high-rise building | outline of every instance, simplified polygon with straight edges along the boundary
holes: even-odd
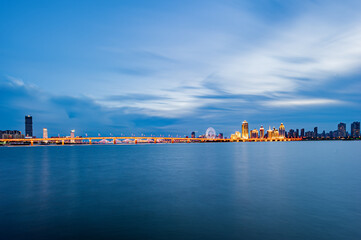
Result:
[[[351,125],[351,136],[355,138],[358,137],[360,137],[360,122],[353,122]]]
[[[249,137],[249,135],[248,124],[246,120],[242,123],[242,138],[244,139],[248,139]]]
[[[270,127],[269,126],[269,130],[267,130],[267,139],[272,139],[272,131]]]
[[[300,137],[299,136],[299,129],[296,129],[295,134],[296,138]]]
[[[314,127],[314,138],[317,138],[318,136],[318,127]]]
[[[272,131],[272,139],[278,139],[279,137],[279,131],[274,127]]]
[[[341,123],[338,124],[338,137],[343,138],[347,137],[346,136],[346,124],[341,122]]]
[[[48,138],[48,132],[47,128],[43,128],[43,138]]]
[[[288,133],[288,138],[294,138],[295,136],[294,137],[295,133],[293,129],[290,129]]]
[[[194,130],[191,134],[191,138],[195,138],[195,133]]]
[[[259,131],[259,136],[262,140],[264,137],[264,129],[262,125]]]
[[[251,131],[251,138],[252,138],[255,139],[253,138],[258,138],[258,131],[259,130],[255,129]]]
[[[281,138],[285,138],[285,128],[283,124],[282,122],[279,128],[279,137]]]
[[[223,139],[224,137],[223,138],[223,133],[219,133],[218,137],[219,139]]]
[[[28,137],[32,137],[33,135],[33,127],[32,116],[28,115],[26,116],[25,117],[25,136]]]
[[[300,137],[304,137],[305,135],[305,129],[303,128],[302,127]]]
[[[75,130],[71,130],[70,136],[71,138],[75,138]],[[75,140],[73,139],[69,141],[72,143],[75,143]]]

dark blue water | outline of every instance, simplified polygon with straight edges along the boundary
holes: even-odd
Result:
[[[169,144],[114,146],[58,146],[36,147],[0,147],[0,239],[175,239],[361,239],[361,142],[341,142],[304,142]]]

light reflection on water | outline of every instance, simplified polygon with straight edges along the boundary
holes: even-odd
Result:
[[[171,144],[115,146],[61,146],[0,148],[0,211],[4,217],[0,218],[1,239],[50,239],[79,238],[97,239],[101,238],[146,239],[353,239],[361,239],[361,160],[355,156],[360,156],[361,142],[278,142],[274,143],[227,143]]]

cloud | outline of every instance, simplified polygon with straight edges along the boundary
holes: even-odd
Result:
[[[360,93],[356,91],[360,84],[361,48],[361,18],[358,11],[361,6],[357,1],[340,2],[336,1],[260,1],[211,1],[206,3],[178,4],[168,2],[160,8],[142,11],[142,16],[138,15],[138,6],[134,6],[123,16],[109,14],[106,20],[98,18],[88,24],[94,27],[90,33],[85,30],[82,35],[91,37],[82,40],[79,49],[69,47],[65,57],[59,49],[48,46],[50,51],[43,51],[39,56],[28,49],[45,49],[32,47],[38,40],[22,48],[39,57],[27,56],[32,62],[26,66],[20,58],[8,65],[0,61],[3,70],[8,66],[9,72],[14,72],[23,79],[10,77],[0,90],[6,103],[2,105],[2,112],[11,115],[11,111],[21,116],[30,112],[38,114],[45,121],[56,122],[63,130],[67,124],[96,130],[97,126],[111,129],[148,128],[152,125],[157,129],[164,128],[174,129],[189,126],[201,128],[213,124],[226,125],[225,128],[238,125],[240,120],[260,121],[266,119],[278,121],[294,120],[287,114],[291,111],[294,117],[307,118],[307,112],[328,115],[345,116],[346,107],[351,107],[355,119],[359,116]],[[62,42],[62,35],[67,36],[67,41],[73,40],[70,32],[60,32],[53,37]],[[52,62],[54,53],[63,57]],[[30,85],[31,80],[42,88]],[[43,73],[42,79],[38,78],[38,71]],[[69,13],[68,21],[75,21]],[[26,72],[22,69],[39,69]],[[61,49],[72,46],[64,44]],[[94,26],[104,26],[99,29]]]
[[[269,21],[239,6],[212,3],[209,12],[210,23],[206,24],[200,20],[194,21],[193,16],[189,16],[189,20],[183,19],[181,33],[176,29],[171,29],[168,24],[147,25],[148,32],[153,30],[157,37],[149,39],[140,52],[134,52],[139,67],[154,68],[158,70],[143,76],[139,76],[139,81],[127,83],[127,89],[119,95],[128,96],[128,99],[97,100],[97,103],[110,107],[129,107],[137,109],[142,113],[150,116],[175,117],[183,117],[193,114],[199,109],[230,103],[234,96],[258,96],[259,107],[265,106],[286,107],[290,105],[322,106],[327,99],[318,99],[317,90],[333,91],[330,86],[340,76],[349,76],[357,73],[361,65],[361,19],[355,11],[335,2],[320,1],[318,5],[311,2],[303,5],[305,11],[296,12],[297,7],[293,8],[294,15],[287,15],[287,21]],[[215,23],[212,28],[207,27],[219,13],[216,9],[221,9],[232,18],[225,17],[221,23]],[[283,104],[282,94],[287,94],[301,100],[293,100],[287,105]],[[126,91],[130,91],[141,96],[145,90],[148,92],[144,99],[131,97]],[[342,104],[346,102],[341,99],[333,99],[339,96],[328,96],[333,103]],[[280,7],[285,11],[290,9],[285,3],[279,2]],[[343,10],[336,19],[333,15],[337,8]],[[121,48],[107,48],[117,52]],[[163,43],[154,42],[155,39]],[[134,68],[134,62],[130,65]],[[171,18],[170,23],[175,20]]]
[[[319,106],[326,105],[330,106],[335,105],[342,105],[347,104],[347,102],[331,99],[312,99],[308,98],[310,99],[292,99],[272,100],[261,103],[262,105],[270,107],[276,107],[280,108],[285,107],[290,107],[309,106]]]

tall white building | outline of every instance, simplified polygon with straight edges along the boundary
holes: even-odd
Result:
[[[47,128],[43,128],[43,138],[48,138],[48,132]]]
[[[75,137],[75,130],[71,130],[70,137],[73,138]],[[72,143],[75,143],[75,140],[73,139],[69,141]]]

